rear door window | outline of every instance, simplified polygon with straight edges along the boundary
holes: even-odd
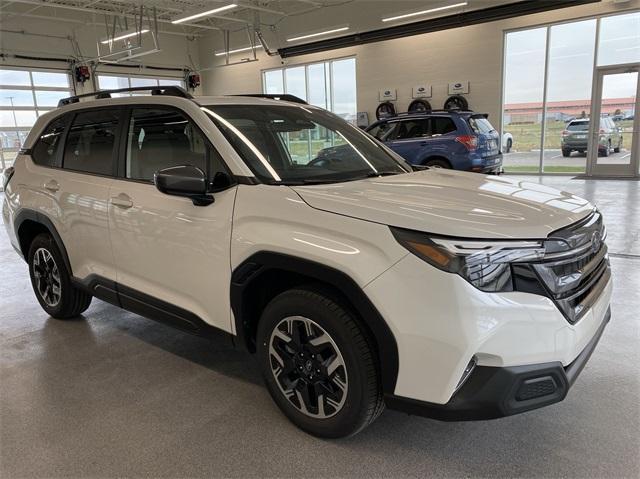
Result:
[[[387,141],[393,136],[393,131],[398,124],[398,122],[391,123],[387,122],[378,125],[367,132],[376,138],[381,141]]]
[[[59,153],[65,130],[69,119],[69,115],[64,115],[52,121],[46,128],[40,136],[32,152],[32,158],[35,163],[42,166],[59,166]]]
[[[400,122],[399,123],[395,132],[395,139],[398,140],[419,138],[429,136],[430,131],[429,124],[429,119],[425,118],[425,119],[408,120]]]
[[[70,128],[65,145],[63,168],[76,171],[102,175],[114,175],[114,152],[121,109],[105,109],[81,112],[76,115]]]

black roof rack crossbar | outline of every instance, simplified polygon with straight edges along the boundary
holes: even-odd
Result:
[[[60,107],[79,102],[81,98],[87,98],[92,97],[96,99],[100,99],[111,98],[111,94],[139,91],[150,91],[152,95],[162,95],[175,96],[189,99],[194,98],[184,89],[177,86],[161,86],[140,87],[136,87],[107,90],[101,90],[91,93],[73,96],[59,100],[58,107]]]
[[[292,102],[307,105],[308,103],[304,100],[294,95],[288,94],[243,94],[239,95],[231,95],[234,96],[239,96],[270,99]]]

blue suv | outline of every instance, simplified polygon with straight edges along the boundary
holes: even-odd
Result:
[[[410,163],[415,165],[432,166],[477,172],[498,174],[502,172],[502,154],[500,150],[500,136],[487,119],[488,115],[475,113],[471,111],[447,110],[405,114],[380,120],[368,127],[366,131],[384,143]]]

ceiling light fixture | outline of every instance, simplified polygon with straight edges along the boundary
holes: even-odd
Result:
[[[144,34],[149,32],[149,30],[148,29],[144,29],[138,32],[137,31],[121,35],[112,39],[109,39],[101,41],[102,44],[108,44],[111,42],[113,42],[133,37],[139,35]]]
[[[346,27],[342,27],[329,30],[316,33],[289,38],[287,38],[286,42],[291,42],[315,37],[348,30],[350,26],[344,26]]]
[[[415,16],[423,15],[435,12],[449,9],[457,7],[465,6],[469,3],[466,1],[454,4],[430,9],[396,16],[384,18],[381,20],[384,22],[394,21]]]
[[[247,47],[245,47],[227,51],[230,54],[232,54],[251,50],[252,48],[251,46]],[[228,53],[226,51],[217,51],[213,53],[216,56],[224,56]],[[255,45],[253,48],[257,49],[263,48],[262,47],[262,45]]]
[[[181,17],[171,21],[172,24],[177,24],[185,22],[207,16],[213,15],[213,14],[229,10],[237,7],[237,4],[228,4],[230,5],[223,6],[193,14],[183,17]]]

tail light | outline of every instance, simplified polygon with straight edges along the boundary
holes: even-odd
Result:
[[[605,130],[604,129],[600,129],[599,132],[600,134],[604,134],[605,132]]]
[[[565,130],[563,130],[561,134],[562,137],[565,137],[569,135],[569,131]]]
[[[472,151],[476,149],[478,145],[478,137],[474,135],[462,135],[456,137],[455,140],[456,141],[464,145],[467,149],[467,150]]]

